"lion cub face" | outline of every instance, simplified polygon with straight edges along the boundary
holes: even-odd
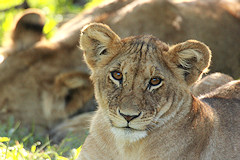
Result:
[[[191,103],[190,99],[188,86],[197,80],[202,73],[204,69],[208,67],[210,58],[210,51],[206,45],[197,41],[192,40],[170,47],[153,36],[145,36],[131,37],[121,40],[108,26],[101,24],[94,23],[85,27],[82,31],[80,42],[81,47],[85,52],[85,59],[92,72],[91,78],[94,83],[96,98],[100,107],[103,111],[110,125],[112,131],[116,137],[131,141],[135,141],[146,136],[157,127],[162,124],[166,123],[172,119],[181,108],[184,103],[189,104]]]

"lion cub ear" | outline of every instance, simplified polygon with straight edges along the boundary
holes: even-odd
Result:
[[[89,67],[92,69],[96,67],[100,67],[102,63],[103,64],[107,64],[112,57],[116,54],[120,46],[120,40],[119,36],[112,31],[109,26],[99,23],[92,23],[88,25],[87,25],[82,29],[80,39],[80,45],[81,49],[85,52],[84,57]]]
[[[170,48],[167,56],[171,62],[175,65],[174,67],[177,75],[179,75],[182,79],[186,81],[187,85],[190,85],[199,79],[204,72],[208,71],[208,68],[210,64],[211,56],[211,52],[209,48],[205,44],[195,40],[188,40],[188,41],[175,45]]]

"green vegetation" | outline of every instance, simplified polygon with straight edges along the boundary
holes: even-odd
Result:
[[[71,153],[72,153],[70,157],[66,157],[59,155],[55,150],[54,152],[54,147],[48,146],[45,147],[48,149],[43,150],[44,147],[39,147],[41,148],[37,149],[37,146],[41,144],[40,142],[37,142],[31,146],[31,150],[29,151],[25,149],[23,143],[18,143],[20,142],[16,141],[16,144],[12,146],[9,146],[8,143],[11,140],[7,137],[0,137],[0,159],[5,160],[49,160],[53,159],[54,160],[75,160],[78,156],[80,152],[81,148],[80,146],[78,149],[73,149]]]
[[[80,142],[76,137],[72,136],[68,136],[58,145],[51,145],[48,137],[39,135],[35,130],[33,125],[30,131],[26,128],[20,126],[20,123],[15,123],[13,119],[14,118],[10,118],[6,124],[1,124],[0,129],[0,159],[3,160],[75,160],[79,154],[81,149]]]

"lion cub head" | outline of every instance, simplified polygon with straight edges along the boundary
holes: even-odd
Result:
[[[207,68],[209,66],[211,55],[209,48],[204,44],[195,40],[190,40],[173,46],[169,46],[153,36],[139,36],[122,39],[106,25],[97,23],[93,23],[83,28],[80,40],[80,45],[85,54],[85,60],[92,72],[91,78],[94,84],[96,98],[99,105],[99,109],[103,111],[104,117],[103,118],[108,120],[114,135],[119,138],[129,139],[129,141],[135,141],[144,137],[157,127],[172,120],[173,116],[182,116],[175,114],[187,109],[180,107],[185,104],[190,106],[192,98],[189,92],[189,86],[196,81]]]

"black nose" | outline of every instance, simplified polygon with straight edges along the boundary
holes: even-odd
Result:
[[[122,117],[126,118],[125,119],[128,123],[132,120],[140,116],[141,112],[137,115],[126,115],[120,112],[120,111],[119,109],[119,113]]]

